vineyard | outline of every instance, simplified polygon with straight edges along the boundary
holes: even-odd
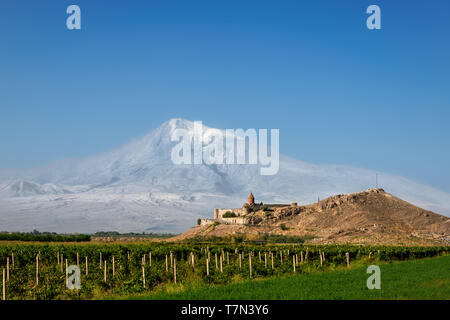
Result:
[[[56,243],[42,244],[33,243],[27,244],[9,243],[0,245],[0,267],[3,271],[2,292],[7,300],[18,299],[36,299],[40,300],[61,299],[93,299],[106,296],[138,294],[152,291],[165,284],[179,285],[194,281],[200,282],[206,286],[232,283],[240,280],[283,276],[283,275],[313,272],[339,267],[350,267],[353,263],[364,260],[372,262],[416,259],[448,254],[449,247],[372,247],[336,245],[323,246],[299,245],[215,244],[208,243],[188,244],[169,244],[163,243],[137,244],[60,244]],[[71,275],[68,271],[70,265],[78,266],[81,277],[81,290],[68,290],[67,285]]]

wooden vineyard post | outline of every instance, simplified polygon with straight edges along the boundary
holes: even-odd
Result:
[[[104,281],[106,284],[107,280],[107,267],[106,260],[104,260]]]
[[[274,268],[274,261],[273,252],[271,252],[271,263],[272,271]]]
[[[370,262],[371,258],[371,254],[373,253],[369,252],[369,258],[368,258]]]
[[[149,252],[149,265],[151,268],[152,264],[152,252]]]
[[[60,255],[58,250],[57,255],[57,264],[59,267],[60,261]]]
[[[115,275],[115,258],[113,255],[112,260],[112,264],[113,278]],[[144,258],[145,260],[145,256],[144,254]]]
[[[170,255],[170,264],[172,268],[173,266],[173,254],[171,250]]]
[[[64,258],[63,260],[64,257],[62,253],[61,256],[60,262],[61,274],[63,271],[63,264]]]
[[[143,264],[142,267],[142,274],[143,282],[143,286],[144,290],[146,288],[145,275],[145,268]]]
[[[303,251],[301,251],[301,264],[303,264],[303,259],[304,261],[303,256]]]
[[[77,252],[76,256],[77,262],[77,266],[79,266],[79,253]]]
[[[251,256],[249,253],[249,266],[250,278],[252,278],[252,263]]]
[[[127,251],[127,259],[130,260],[130,253],[131,252]]]
[[[267,269],[267,252],[265,252],[264,255],[265,268]]]
[[[195,255],[193,252],[192,257],[192,266],[194,270],[195,268]]]
[[[36,257],[36,286],[38,286],[39,280],[39,253]]]
[[[66,288],[68,285],[68,261],[66,258],[65,263],[65,278]]]
[[[323,263],[323,258],[321,253],[320,252],[319,250],[320,260],[320,264],[322,267]]]
[[[221,254],[220,259],[220,272],[223,273],[223,264],[222,266],[223,259]]]
[[[227,265],[229,265],[229,252],[227,252]]]
[[[9,280],[10,270],[9,257],[7,257],[7,266],[6,281],[8,282]]]
[[[14,252],[12,252],[12,267],[14,268],[15,265]]]
[[[209,259],[207,258],[206,260],[206,264],[207,276],[209,276]]]
[[[242,266],[242,258],[241,260],[242,256],[240,252],[239,254],[239,267],[241,270]]]
[[[307,262],[309,253],[308,248],[306,251],[305,258],[305,262]]]
[[[293,255],[293,271],[295,274],[296,270],[295,255],[294,257]]]
[[[145,257],[146,259],[146,254],[144,254],[142,259],[142,263],[145,267],[146,261]]]
[[[216,269],[218,269],[218,260],[217,253],[215,253],[215,257]]]
[[[281,264],[283,264],[283,254],[282,250],[280,250]]]
[[[86,272],[86,276],[88,276],[88,258],[89,257],[85,256],[85,264]]]
[[[166,269],[166,274],[168,271],[168,257],[169,256],[165,255]]]
[[[102,253],[100,252],[99,264],[99,268],[102,269],[102,260],[103,262],[102,257]]]
[[[262,262],[261,253],[259,250],[258,254],[259,252],[259,262]]]
[[[176,264],[176,258],[174,258],[173,263],[174,280],[175,285],[177,283],[177,279]]]
[[[347,251],[346,253],[346,257],[347,267],[351,266],[350,265],[349,253]]]
[[[2,298],[5,302],[6,298],[6,287],[5,274],[5,270],[3,267],[2,283]]]

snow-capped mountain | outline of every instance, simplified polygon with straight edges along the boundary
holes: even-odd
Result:
[[[278,174],[271,176],[260,176],[259,165],[175,165],[171,159],[171,151],[176,143],[171,141],[171,134],[177,129],[193,130],[195,123],[180,119],[171,119],[149,134],[110,152],[77,160],[59,161],[43,167],[3,174],[0,178],[0,230],[21,231],[36,229],[43,231],[72,232],[90,232],[111,230],[124,231],[155,231],[180,232],[195,224],[198,217],[212,217],[213,207],[240,207],[251,190],[255,194],[258,202],[311,203],[333,194],[356,192],[374,187],[375,171],[351,167],[332,165],[316,165],[280,155],[280,168]],[[401,177],[388,174],[379,174],[380,184],[386,191],[414,204],[441,214],[450,216],[450,194]]]

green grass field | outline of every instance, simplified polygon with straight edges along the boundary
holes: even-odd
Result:
[[[330,271],[319,273],[295,275],[276,279],[246,281],[239,283],[215,287],[207,286],[166,289],[146,296],[131,296],[127,299],[157,299],[196,300],[225,300],[242,299],[246,300],[261,299],[299,300],[320,299],[336,300],[351,299],[450,299],[450,255],[432,258],[410,261],[379,264],[381,271],[381,290],[369,290],[366,286],[366,280],[370,275],[366,273],[367,266],[359,266],[354,269]]]

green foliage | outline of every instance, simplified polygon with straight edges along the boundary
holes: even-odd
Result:
[[[226,213],[221,217],[226,218],[231,218],[236,217],[236,214],[235,213],[231,211],[224,212]]]
[[[266,233],[259,238],[262,240],[271,243],[304,243],[305,239],[301,237],[297,236],[289,236],[272,234],[268,234]]]
[[[267,213],[271,212],[275,211],[274,210],[270,208],[266,205],[262,205],[264,206],[261,206],[260,210],[261,210]]]
[[[0,233],[0,241],[28,241],[51,242],[82,242],[91,240],[91,235],[84,235],[80,234],[76,235],[70,234],[61,234],[46,232],[41,233],[35,230],[30,233]]]
[[[132,297],[133,299],[182,300],[274,300],[282,299],[287,300],[382,300],[403,300],[407,299],[418,300],[448,300],[450,280],[446,271],[450,263],[450,256],[444,256],[435,258],[388,264],[384,263],[380,264],[382,275],[381,290],[368,290],[365,285],[368,276],[366,272],[368,264],[349,270],[333,270],[329,272],[313,273],[302,272],[298,274],[281,278],[275,278],[259,281],[244,281],[223,286],[205,286],[191,290],[184,290],[180,292],[157,292],[144,297]]]
[[[280,226],[281,230],[288,230],[289,229],[288,226],[287,228],[285,224],[281,224]]]
[[[92,236],[97,237],[103,237],[122,238],[126,237],[135,238],[149,238],[164,239],[176,236],[176,234],[166,233],[144,233],[146,232],[138,233],[121,233],[114,231],[108,231],[104,232],[97,232]],[[197,220],[200,221],[200,219]]]
[[[246,209],[247,213],[250,213],[255,212],[255,207],[252,203],[252,205],[248,204],[245,204],[244,207]]]
[[[181,285],[196,283],[201,286],[228,284],[238,279],[249,279],[249,254],[253,254],[252,263],[252,278],[278,277],[293,274],[293,256],[305,255],[305,263],[297,266],[297,273],[309,273],[338,267],[345,268],[346,262],[345,253],[349,252],[351,265],[358,264],[358,261],[367,261],[370,253],[372,263],[430,257],[448,253],[450,247],[396,247],[380,246],[370,247],[343,245],[333,245],[323,246],[303,245],[300,240],[294,245],[295,239],[283,236],[267,236],[269,240],[278,244],[260,244],[243,242],[244,235],[239,234],[225,238],[215,237],[195,239],[185,243],[150,242],[146,243],[106,243],[100,244],[84,243],[1,243],[0,248],[0,269],[6,268],[7,256],[10,261],[10,279],[6,286],[7,299],[94,299],[106,296],[117,296],[150,293],[158,288],[173,285],[173,271],[169,263],[169,272],[166,272],[166,256],[170,257],[171,252],[176,260],[177,270],[177,283]],[[65,286],[65,258],[70,266],[76,263],[77,252],[81,271],[81,290],[70,291]],[[223,272],[215,268],[215,254],[223,256]],[[142,256],[146,254],[146,264],[144,270],[146,281],[146,289],[142,285]],[[35,284],[36,270],[36,257],[39,253],[39,285]],[[100,254],[107,267],[107,282],[103,282],[104,268],[100,264]],[[264,262],[264,254],[269,260],[272,253],[274,257],[274,270],[269,261],[266,269]],[[63,254],[63,271],[57,263],[57,254]],[[210,255],[210,275],[206,276],[206,258]],[[195,269],[189,264],[191,251],[195,256]],[[323,266],[320,265],[319,250],[326,256]],[[85,276],[85,256],[89,263],[89,274]],[[245,254],[239,269],[238,257],[241,252]],[[115,262],[115,276],[112,275],[112,256]],[[149,266],[149,256],[152,252],[152,267]],[[289,245],[281,245],[285,240]],[[12,255],[14,255],[14,267],[12,263]],[[259,252],[262,256],[262,261],[259,260]]]

